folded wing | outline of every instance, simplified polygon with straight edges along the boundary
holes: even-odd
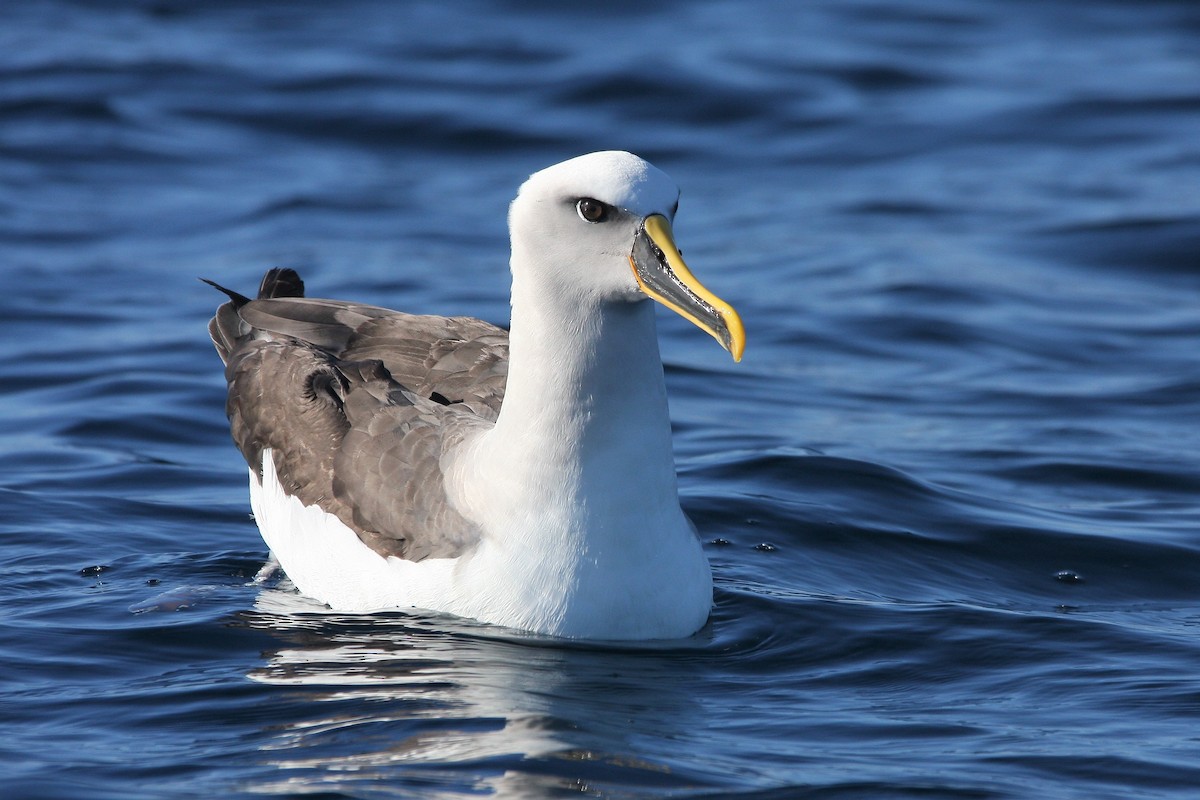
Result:
[[[443,458],[467,437],[494,422],[503,399],[508,363],[508,333],[478,319],[410,315],[366,305],[302,297],[303,284],[293,270],[271,270],[264,279],[257,300],[222,289],[231,299],[219,308],[208,329],[225,364],[229,390],[227,408],[234,439],[250,466],[261,476],[263,450],[270,448],[284,491],[331,514],[353,530],[363,542],[382,555],[415,560],[462,555],[478,540],[478,529],[455,510],[445,496]]]

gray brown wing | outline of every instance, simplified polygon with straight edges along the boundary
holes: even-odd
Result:
[[[372,306],[337,301],[303,298],[275,298],[252,301],[237,310],[242,322],[261,333],[300,340],[346,361],[380,360],[396,381],[417,395],[432,398],[435,394],[452,403],[463,403],[482,416],[494,420],[501,405],[507,377],[508,353],[508,333],[499,327],[468,317],[443,317],[406,314]]]
[[[294,298],[249,300],[228,292],[233,300],[221,306],[208,327],[225,362],[229,391],[227,407],[234,439],[252,469],[261,470],[261,451],[270,447],[284,491],[334,514],[375,551],[412,560],[460,555],[477,540],[478,531],[445,500],[442,458],[469,434],[493,422],[502,400],[507,366],[507,334],[479,320],[414,316],[356,304]]]

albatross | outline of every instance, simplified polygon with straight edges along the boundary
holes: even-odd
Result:
[[[512,285],[510,331],[474,318],[415,315],[352,302],[305,298],[301,276],[287,268],[268,271],[254,300],[212,283],[229,297],[209,323],[210,336],[226,367],[227,411],[234,440],[248,463],[252,511],[265,543],[299,592],[342,612],[420,608],[552,636],[603,640],[683,638],[705,626],[712,606],[712,575],[695,528],[680,508],[663,371],[651,298],[697,324],[740,361],[745,337],[738,313],[695,280],[671,234],[680,191],[666,174],[634,154],[612,151],[580,156],[535,173],[522,185],[509,210]]]

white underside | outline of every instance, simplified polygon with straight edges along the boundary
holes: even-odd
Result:
[[[263,539],[299,591],[340,611],[364,612],[400,608],[415,608],[449,613],[485,622],[557,636],[594,639],[659,639],[689,636],[705,624],[712,605],[711,573],[701,547],[690,530],[674,531],[639,551],[600,560],[568,548],[538,547],[537,537],[486,535],[475,549],[458,558],[432,558],[417,562],[378,555],[336,517],[285,493],[278,479],[270,449],[263,452],[263,481],[250,469],[250,502]]]

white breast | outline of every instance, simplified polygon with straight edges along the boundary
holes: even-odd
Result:
[[[556,636],[601,639],[677,638],[689,635],[705,623],[712,603],[711,573],[701,548],[682,516],[671,528],[681,525],[687,534],[648,538],[645,547],[607,553],[569,552],[536,544],[535,531],[487,527],[480,546],[459,558],[412,561],[378,555],[336,517],[286,494],[277,478],[270,450],[263,453],[263,480],[250,470],[251,505],[264,540],[299,591],[340,611],[361,612],[410,607],[449,613],[489,623]],[[552,514],[541,516],[540,524],[562,523]]]

